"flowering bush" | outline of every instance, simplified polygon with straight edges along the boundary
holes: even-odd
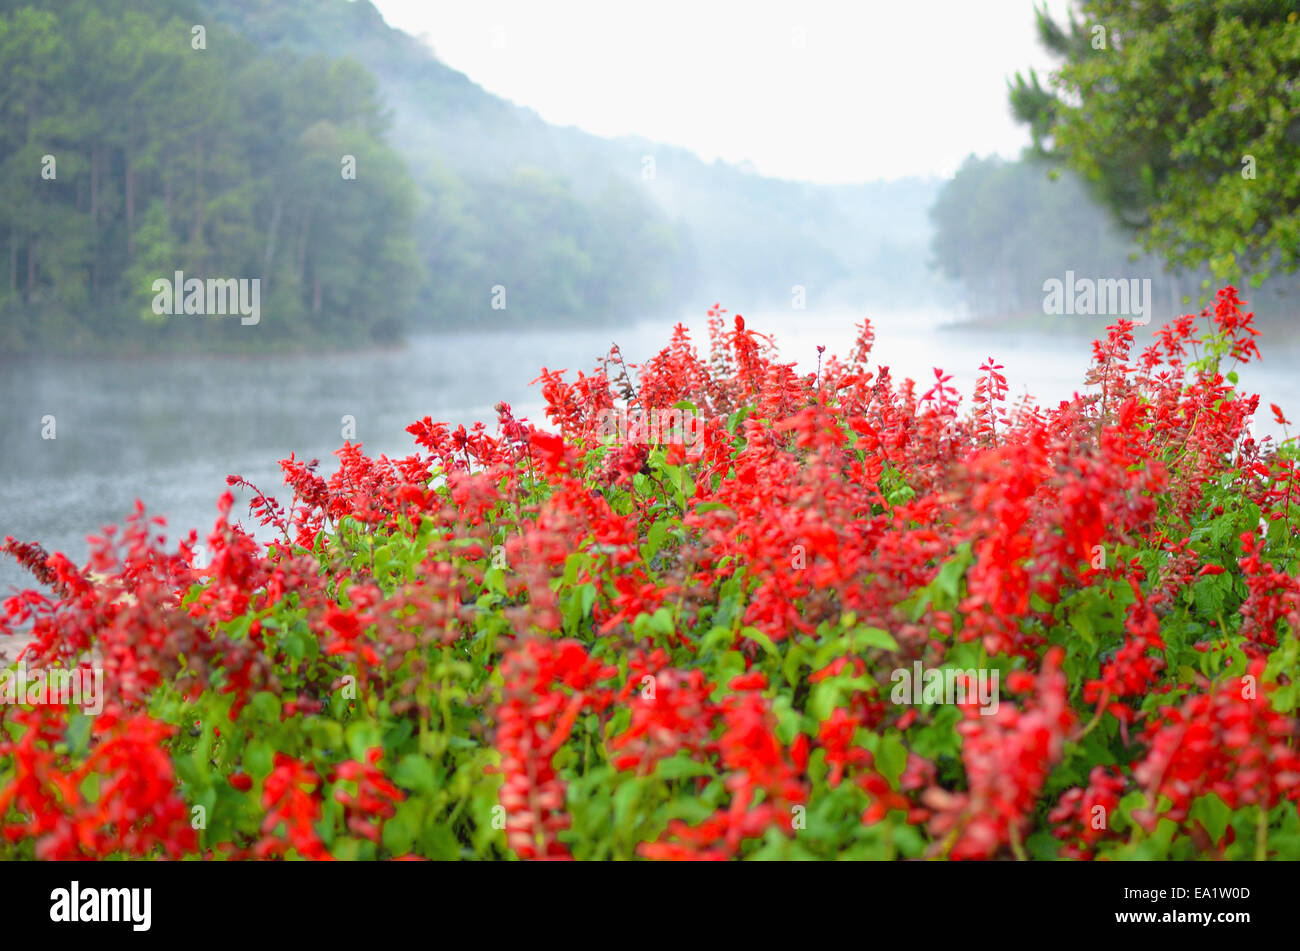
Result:
[[[253,487],[253,514],[277,539],[264,545],[231,520],[232,494],[223,496],[205,567],[195,568],[193,534],[172,552],[144,510],[96,540],[86,567],[9,538],[4,545],[45,587],[8,598],[0,633],[30,632],[22,663],[46,669],[102,668],[105,708],[0,705],[0,823],[5,857],[422,858],[1300,858],[1300,755],[1295,714],[1300,594],[1289,502],[1297,481],[1294,447],[1254,441],[1247,429],[1259,399],[1237,392],[1234,366],[1258,357],[1251,315],[1228,287],[1208,311],[1171,322],[1139,356],[1126,321],[1095,344],[1088,393],[1050,408],[1008,402],[1000,365],[985,363],[969,413],[941,371],[927,391],[871,365],[872,329],[864,322],[852,353],[805,375],[779,361],[769,340],[714,308],[706,359],[679,326],[666,350],[636,367],[615,350],[590,374],[541,371],[549,432],[499,406],[496,433],[421,420],[409,428],[420,451],[397,461],[345,445],[333,476],[293,457],[281,463],[291,498],[286,507]],[[683,443],[631,442],[601,421],[630,411],[683,411],[698,423]],[[899,690],[899,673],[929,669],[961,690]],[[986,705],[974,702],[974,678],[1006,691]]]

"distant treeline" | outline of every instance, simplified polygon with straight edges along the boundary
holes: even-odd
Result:
[[[381,142],[385,127],[371,77],[354,62],[316,57],[290,61],[262,56],[251,43],[200,19],[173,0],[68,0],[55,6],[0,2],[0,190],[0,244],[6,261],[0,285],[0,351],[160,347],[182,342],[240,342],[239,322],[227,319],[155,316],[153,282],[179,271],[196,278],[260,280],[262,309],[277,316],[259,327],[257,342],[356,342],[399,338],[420,278],[410,227],[416,204],[415,190],[397,155]],[[360,169],[354,181],[344,177],[347,161]]]
[[[216,18],[267,49],[354,56],[377,78],[383,99],[395,112],[391,143],[406,159],[417,184],[431,196],[429,217],[414,232],[429,281],[415,325],[473,322],[490,327],[517,321],[622,322],[656,312],[700,311],[716,300],[733,310],[785,307],[802,298],[809,310],[843,305],[863,312],[949,302],[953,291],[928,266],[930,227],[926,214],[941,184],[936,178],[831,186],[767,178],[725,161],[705,162],[687,150],[632,137],[608,139],[544,122],[535,113],[488,93],[437,59],[427,44],[389,27],[367,0],[203,0]],[[472,281],[438,275],[446,254],[463,259]],[[489,310],[489,287],[506,285],[509,304],[505,312]],[[536,269],[553,262],[573,269],[562,276]],[[443,218],[448,204],[463,212]],[[441,200],[449,186],[457,201]]]
[[[688,150],[635,138],[605,139],[571,127],[549,125],[531,111],[490,94],[434,56],[428,45],[388,26],[369,0],[204,0],[204,9],[266,49],[356,57],[378,80],[383,100],[395,111],[392,142],[437,208],[445,174],[454,174],[469,197],[465,224],[431,232],[417,223],[416,240],[430,273],[417,324],[475,321],[491,327],[510,320],[546,321],[548,308],[569,321],[618,322],[656,312],[700,311],[716,300],[735,311],[792,306],[802,296],[807,308],[847,307],[862,312],[949,302],[954,291],[927,266],[931,229],[926,216],[941,181],[918,178],[839,186],[781,181],[723,161],[705,162]],[[513,188],[522,170],[530,183],[541,169],[567,213],[548,213],[532,189],[493,200],[494,191]],[[443,254],[462,255],[479,267],[463,301],[454,298],[454,281],[437,277]],[[579,266],[576,275],[519,274],[519,269],[550,258]],[[484,281],[508,286],[508,312],[490,312]],[[535,294],[512,294],[516,285],[544,286],[559,280],[554,308]],[[520,209],[505,220],[526,230],[496,237],[503,200]],[[541,233],[543,248],[516,246]],[[455,250],[445,244],[455,234]]]
[[[951,292],[927,271],[928,209],[939,186],[933,180],[830,187],[766,179],[725,163],[705,163],[684,150],[633,139],[609,140],[545,123],[530,111],[492,96],[438,60],[421,42],[388,27],[368,0],[71,0],[58,4],[0,0],[0,352],[333,347],[395,341],[411,330],[623,322],[723,301],[734,311],[764,306],[916,305]],[[154,283],[177,273],[202,280],[258,280],[263,318],[251,332],[235,319],[156,315]]]
[[[942,189],[932,209],[934,263],[944,276],[958,283],[971,315],[980,318],[1013,318],[1044,314],[1045,281],[1065,279],[1067,269],[1082,279],[1151,279],[1153,321],[1200,309],[1202,299],[1214,296],[1208,268],[1196,273],[1174,273],[1159,256],[1143,253],[1129,232],[1122,230],[1073,172],[1063,171],[1048,161],[1030,156],[1018,161],[970,157]],[[1300,311],[1300,281],[1294,276],[1275,276],[1258,287],[1242,287],[1242,294],[1262,319],[1294,319]]]
[[[865,313],[966,301],[973,315],[998,319],[1042,313],[1045,281],[1066,276],[1151,279],[1156,315],[1194,308],[1208,274],[1174,274],[1119,229],[1078,180],[1039,160],[969,160],[953,179],[824,186],[764,178],[723,162],[706,163],[685,150],[633,138],[611,140],[545,123],[534,113],[491,95],[442,62],[420,41],[388,27],[367,0],[0,0],[0,352],[337,347],[398,341],[407,331],[624,322],[722,301],[729,309],[847,307]],[[156,283],[178,272],[188,279],[259,281],[262,318],[253,332],[237,319],[155,315]],[[1296,316],[1300,280],[1274,277],[1263,289],[1244,289],[1261,316]]]
[[[613,182],[591,201],[581,201],[558,178],[528,167],[489,182],[473,183],[431,160],[415,183],[400,156],[383,141],[389,126],[371,74],[355,60],[259,49],[194,6],[167,0],[71,0],[52,9],[0,0],[0,240],[7,264],[0,285],[0,352],[185,347],[334,346],[399,340],[417,314],[434,324],[470,319],[503,306],[499,317],[573,319],[583,313],[658,308],[667,301],[682,238],[634,189]],[[264,314],[256,335],[238,332],[239,321],[154,314],[154,283],[179,271],[188,278],[258,280]]]

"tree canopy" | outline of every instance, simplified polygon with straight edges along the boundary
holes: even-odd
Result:
[[[1041,7],[1036,12],[1041,42],[1062,61],[1045,82],[1032,70],[1016,76],[1009,93],[1016,116],[1030,125],[1036,149],[1077,169],[1116,218],[1174,266],[1194,270],[1206,264],[1217,278],[1261,281],[1271,270],[1292,271],[1300,264],[1300,18],[1293,0],[1081,0],[1059,24]]]
[[[216,25],[204,26],[195,9],[165,0],[71,0],[52,9],[0,2],[0,126],[0,244],[8,260],[0,285],[0,349],[15,351],[97,345],[230,340],[231,322],[161,318],[150,308],[153,281],[181,271],[192,278],[260,280],[262,303],[273,307],[277,318],[258,329],[258,341],[331,342],[390,340],[399,336],[419,277],[408,227],[415,194],[401,162],[382,140],[386,127],[371,78],[355,61],[310,57],[271,61],[247,41]],[[352,180],[343,174],[345,155],[364,171]]]

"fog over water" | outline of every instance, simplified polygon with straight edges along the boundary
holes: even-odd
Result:
[[[543,330],[514,334],[467,333],[417,337],[402,349],[320,355],[249,357],[215,356],[4,363],[0,368],[0,399],[8,410],[0,420],[0,534],[37,542],[82,562],[87,555],[86,535],[125,518],[139,497],[152,515],[164,515],[171,544],[192,527],[205,537],[216,517],[215,503],[229,474],[240,474],[269,492],[283,489],[278,462],[294,451],[300,459],[320,458],[325,476],[334,471],[344,415],[355,416],[356,438],[369,454],[407,455],[416,448],[405,426],[424,415],[457,425],[482,420],[495,432],[494,403],[504,399],[518,416],[546,426],[539,387],[529,385],[542,367],[589,371],[616,341],[629,362],[640,362],[667,345],[671,322],[644,322],[619,329]],[[979,366],[990,355],[1004,365],[1012,400],[1027,391],[1046,406],[1079,391],[1091,354],[1089,338],[1076,332],[1034,333],[953,327],[951,313],[874,313],[873,367],[888,366],[896,381],[909,376],[928,389],[936,366],[951,373],[967,407]],[[862,313],[784,312],[744,313],[749,328],[774,335],[783,360],[813,371],[819,344],[830,353],[848,354]],[[1263,395],[1256,435],[1277,433],[1266,404],[1276,401],[1293,417],[1300,413],[1300,350],[1271,346],[1261,337],[1264,361],[1242,371],[1241,387]],[[0,594],[31,585],[31,578],[8,558],[0,560]],[[707,318],[701,313],[682,317],[701,351],[707,353]],[[42,439],[42,417],[55,416],[56,439]],[[249,526],[245,492],[237,494],[236,512]]]

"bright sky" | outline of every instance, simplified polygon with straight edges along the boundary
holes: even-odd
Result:
[[[1044,74],[1052,65],[1037,43],[1032,0],[654,0],[372,0],[390,25],[424,38],[440,59],[490,91],[534,110],[545,120],[607,136],[631,134],[688,148],[707,160],[750,161],[765,175],[822,182],[847,182],[952,173],[970,152],[1014,157],[1028,141],[1027,131],[1011,119],[1005,83],[1018,69],[1036,65]],[[1048,7],[1059,18],[1067,0],[1050,0]]]

